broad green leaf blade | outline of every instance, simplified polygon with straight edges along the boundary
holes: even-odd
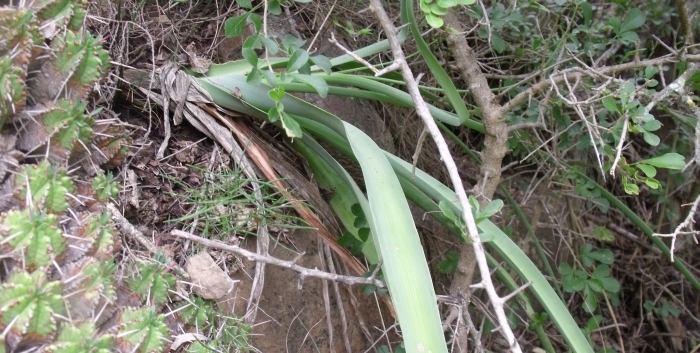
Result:
[[[521,249],[511,239],[489,220],[485,220],[478,224],[480,231],[493,236],[493,240],[485,244],[491,249],[496,251],[518,274],[523,280],[533,282],[529,289],[537,298],[549,314],[572,351],[578,353],[593,353],[592,348],[584,336],[565,305],[552,288],[540,271]],[[387,158],[398,175],[412,183],[420,190],[438,202],[443,200],[453,203],[454,213],[461,213],[454,191],[438,181],[420,169],[416,169],[414,178],[412,175],[412,165],[386,152]]]
[[[421,244],[407,201],[397,178],[381,149],[366,135],[352,125],[345,124],[346,136],[360,164],[366,184],[370,210],[365,210],[366,214],[371,213],[373,236],[383,262],[382,267],[397,314],[407,351],[412,352],[448,352],[429,270]]]
[[[685,165],[684,156],[677,153],[667,153],[661,156],[643,160],[638,163],[648,164],[655,167],[662,168],[679,170],[683,169]]]

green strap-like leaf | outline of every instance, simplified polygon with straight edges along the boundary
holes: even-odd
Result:
[[[373,234],[382,262],[382,268],[398,317],[407,351],[420,352],[448,352],[443,333],[430,273],[421,244],[406,198],[395,174],[382,151],[371,138],[352,125],[346,124],[345,129],[347,138],[361,166],[367,189],[370,210],[365,210],[366,214],[371,213]]]

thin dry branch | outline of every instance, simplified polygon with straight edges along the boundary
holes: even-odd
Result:
[[[181,238],[196,242],[209,248],[226,251],[242,256],[251,261],[260,262],[281,267],[292,270],[299,273],[299,282],[300,288],[305,277],[312,277],[354,285],[360,284],[371,285],[381,288],[385,288],[385,283],[372,276],[368,278],[348,276],[330,273],[314,269],[309,269],[298,265],[293,261],[287,261],[249,251],[241,248],[235,245],[229,245],[222,242],[203,238],[190,233],[179,230],[172,230],[171,234]]]
[[[558,84],[562,83],[567,79],[572,81],[579,79],[588,74],[581,70],[564,70],[559,74],[539,82],[518,94],[502,106],[502,114],[512,110],[520,104],[524,102],[530,97],[535,95],[549,88],[553,84]],[[655,66],[679,62],[679,58],[671,55],[649,60],[635,61],[618,65],[599,67],[596,71],[601,74],[608,75],[628,70],[650,66]],[[690,62],[700,62],[700,54],[686,55],[684,59]]]
[[[689,235],[694,237],[696,244],[698,243],[697,236],[700,235],[700,231],[694,230],[695,219],[694,219],[697,214],[698,207],[700,204],[700,195],[698,195],[684,221],[678,225],[675,229],[673,233],[667,234],[654,233],[653,236],[664,237],[671,237],[672,239],[670,250],[671,255],[670,259],[672,263],[674,260],[674,253],[676,241],[679,235]],[[689,229],[685,232],[684,229]]]
[[[457,196],[473,247],[479,269],[482,277],[481,282],[487,293],[496,314],[499,329],[508,343],[512,352],[518,353],[522,351],[509,325],[504,309],[504,300],[498,295],[493,284],[487,262],[483,245],[479,237],[477,228],[459,172],[446,142],[428,109],[420,93],[416,79],[407,63],[402,49],[397,37],[397,30],[386,13],[380,0],[370,0],[370,7],[384,30],[391,46],[394,62],[400,66],[401,73],[416,108],[416,112],[425,125],[438,148],[442,160],[445,165]],[[500,164],[496,173],[500,173]],[[506,136],[500,136],[496,138],[506,138]]]

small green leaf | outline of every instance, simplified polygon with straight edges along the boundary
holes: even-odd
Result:
[[[607,249],[602,249],[586,253],[582,253],[582,257],[592,259],[604,264],[611,265],[614,261],[614,255],[611,250],[606,248]],[[596,270],[601,267],[600,265]]]
[[[444,200],[440,200],[438,206],[443,213],[446,218],[450,219],[453,223],[457,224],[458,219],[456,215],[453,211],[448,202]]]
[[[262,27],[262,19],[260,15],[253,13],[249,13],[249,20],[255,27],[255,32],[257,32],[259,33]]]
[[[660,142],[660,138],[655,134],[654,134],[650,132],[644,131],[642,132],[644,140],[650,145],[653,146],[658,146]]]
[[[582,4],[581,2],[581,8],[583,13],[584,23],[586,26],[590,26],[593,12],[591,4],[587,2],[583,2]]]
[[[309,59],[308,51],[301,49],[296,49],[291,56],[287,64],[287,73],[291,73],[296,71],[307,63]]]
[[[228,18],[225,22],[224,28],[226,37],[231,38],[239,37],[243,34],[247,21],[248,17],[248,13],[241,15]]]
[[[262,76],[259,69],[257,68],[253,68],[250,73],[246,76],[246,82],[251,84],[253,85],[257,85],[261,84],[262,80]]]
[[[439,1],[438,3],[431,4],[430,7],[431,13],[432,13],[438,16],[443,16],[447,14],[447,8],[445,8],[439,5]]]
[[[642,126],[643,129],[647,131],[652,132],[660,129],[662,125],[659,121],[654,119],[654,120],[649,121],[644,123]]]
[[[617,101],[612,97],[607,97],[602,100],[602,102],[604,106],[609,112],[613,112],[620,113],[617,105]]]
[[[436,4],[441,7],[446,9],[457,5],[457,1],[455,0],[437,0]]]
[[[615,17],[612,17],[608,19],[608,21],[609,25],[616,31],[614,32],[620,33],[621,24],[621,20],[619,18]]]
[[[595,226],[593,230],[593,235],[598,239],[605,242],[612,242],[616,239],[615,238],[614,234],[604,226]]]
[[[626,44],[630,44],[635,43],[639,41],[639,37],[637,33],[633,32],[629,31],[631,32],[622,32],[620,35],[621,40]]]
[[[268,91],[268,95],[274,102],[279,103],[283,98],[285,94],[285,91],[283,87],[279,87],[279,88]]]
[[[318,55],[310,57],[310,60],[316,65],[322,69],[325,73],[330,74],[331,74],[332,70],[332,64],[331,62],[326,56],[322,55]]]
[[[299,38],[289,35],[288,35],[281,41],[281,46],[285,48],[291,52],[291,51],[295,51],[300,49],[306,42],[306,40],[303,40]]]
[[[260,39],[270,55],[276,55],[279,51],[279,47],[275,40],[261,36]]]
[[[573,269],[570,264],[566,263],[561,263],[558,268],[558,272],[563,275],[570,275],[573,273]]]
[[[444,24],[444,23],[443,19],[431,13],[425,13],[425,18],[429,25],[433,28],[441,28]]]
[[[496,52],[500,54],[504,52],[506,49],[506,43],[498,33],[493,32],[491,36],[491,42]]]
[[[307,85],[311,87],[323,98],[327,97],[328,90],[328,86],[325,80],[322,79],[322,78],[310,75],[300,74],[290,74],[296,81]]]
[[[651,178],[655,177],[657,172],[656,170],[657,169],[652,166],[646,164],[640,163],[634,165],[641,170],[646,176]]]
[[[498,199],[493,200],[486,205],[482,211],[478,213],[475,219],[477,223],[482,220],[487,219],[496,214],[501,210],[504,204],[502,200]]]
[[[258,56],[254,49],[252,47],[248,47],[244,46],[242,49],[242,55],[245,60],[255,69],[257,67],[258,63]]]
[[[628,182],[627,180],[623,180],[624,189],[627,194],[635,195],[639,195],[639,190],[638,186],[633,183]]]
[[[268,3],[268,9],[269,13],[273,15],[278,16],[282,14],[282,10],[280,1],[278,0],[273,0]]]
[[[273,87],[277,87],[277,79],[276,75],[272,72],[266,69],[262,69],[264,70],[260,70],[260,72],[265,78],[268,83]]]
[[[605,277],[600,279],[604,289],[608,292],[613,293],[618,293],[620,289],[620,284],[618,280],[614,278],[609,277]]]
[[[586,289],[584,295],[585,302],[582,306],[585,312],[592,313],[597,309],[598,303],[598,298],[595,292],[587,288]]]
[[[290,116],[286,113],[282,112],[281,116],[281,120],[282,124],[287,136],[292,139],[297,138],[302,138],[302,131],[300,126],[297,121]]]
[[[454,251],[449,251],[446,256],[446,258],[439,263],[439,268],[441,273],[448,274],[456,272],[459,261],[459,254]]]
[[[648,66],[645,68],[644,75],[645,79],[649,80],[650,79],[658,73],[658,68],[655,66]]]
[[[661,185],[659,181],[653,178],[648,178],[644,180],[645,184],[652,189],[660,189],[661,187]]]
[[[642,163],[654,166],[660,168],[679,170],[684,169],[685,165],[684,157],[677,153],[666,153],[664,155],[640,161],[637,163]]]
[[[236,4],[237,4],[241,7],[246,9],[250,9],[252,8],[252,4],[250,0],[236,0]]]
[[[644,25],[646,19],[645,15],[640,9],[635,8],[630,10],[627,14],[624,19],[621,27],[619,32],[626,32],[634,30]]]

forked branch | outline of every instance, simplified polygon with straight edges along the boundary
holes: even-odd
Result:
[[[509,325],[504,309],[505,300],[498,295],[493,284],[487,262],[483,245],[479,237],[477,228],[459,172],[446,142],[428,109],[428,108],[420,93],[416,79],[407,63],[402,49],[397,37],[397,29],[387,15],[380,0],[370,0],[370,6],[385,32],[391,46],[394,63],[397,63],[408,90],[416,107],[416,112],[423,122],[437,146],[442,160],[447,170],[457,196],[468,231],[475,253],[481,276],[481,284],[486,291],[495,311],[500,331],[508,343],[512,352],[518,353],[522,351]]]

